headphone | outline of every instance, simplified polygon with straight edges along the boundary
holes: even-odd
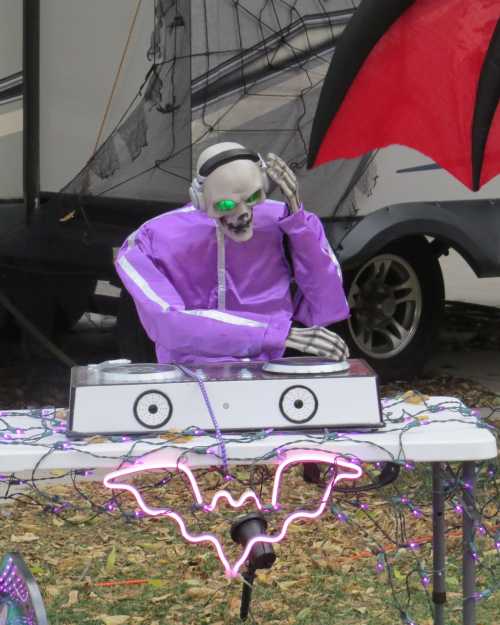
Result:
[[[207,160],[200,168],[189,189],[190,198],[194,207],[202,211],[206,211],[205,201],[203,195],[203,184],[208,175],[221,166],[236,160],[250,160],[254,162],[259,166],[261,174],[263,191],[267,192],[269,189],[269,179],[266,173],[267,165],[259,153],[245,149],[230,149],[215,155]]]

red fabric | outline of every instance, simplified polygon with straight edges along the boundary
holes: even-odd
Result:
[[[314,165],[340,158],[352,158],[376,148],[399,144],[414,148],[431,158],[472,189],[472,122],[480,73],[496,23],[500,16],[500,0],[418,0],[392,26],[374,47],[349,90],[323,141]],[[490,132],[481,181],[482,185],[500,172],[500,113],[498,109]]]

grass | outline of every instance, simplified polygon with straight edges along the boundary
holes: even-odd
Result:
[[[41,509],[48,501],[37,495],[0,506],[0,556],[11,550],[20,551],[41,587],[51,625],[239,625],[241,580],[227,580],[210,546],[189,546],[182,540],[173,524],[166,519],[147,519],[131,522],[116,513],[95,515],[96,508],[78,497],[70,486],[43,486],[44,493],[81,508],[68,508],[64,520]],[[370,505],[369,515],[352,505],[357,498],[345,495],[334,502],[350,515],[348,523],[341,523],[331,511],[315,522],[293,525],[288,539],[275,548],[278,558],[271,570],[258,572],[248,624],[260,625],[389,625],[402,623],[400,608],[405,609],[417,625],[431,625],[430,594],[422,585],[417,567],[432,571],[430,502],[431,490],[429,467],[423,465],[380,492],[367,493],[361,499]],[[447,511],[447,625],[461,624],[461,558],[460,517]],[[446,378],[420,381],[417,388],[426,394],[458,396],[469,406],[498,405],[498,398],[473,383]],[[476,537],[481,560],[478,570],[478,589],[500,587],[500,558],[490,538]],[[478,501],[487,517],[487,527],[500,529],[499,502],[500,477],[482,480]],[[477,604],[478,625],[497,625],[500,619],[500,590]],[[298,472],[287,485],[284,501],[295,507],[314,497],[314,486],[304,484]],[[81,483],[82,492],[99,507],[107,497],[99,483]],[[414,519],[409,508],[393,503],[402,492],[410,496],[422,509],[424,518]],[[230,517],[223,513],[201,529],[216,530],[227,539]],[[186,504],[185,489],[180,480],[168,486],[175,507]],[[374,571],[377,560],[372,550],[386,547],[389,566],[379,575]],[[394,548],[392,543],[422,537],[422,544],[416,552]],[[219,486],[217,474],[205,475],[205,488],[214,490]],[[397,384],[384,389],[385,396],[402,390]],[[124,510],[134,509],[126,495],[122,499]],[[151,491],[151,497],[162,497],[165,491]]]
[[[173,524],[165,519],[147,519],[131,522],[116,513],[100,515],[82,524],[82,512],[68,513],[66,521],[41,511],[38,506],[19,504],[0,508],[2,527],[0,553],[19,549],[42,589],[51,625],[165,625],[173,623],[187,625],[236,625],[239,621],[241,581],[226,579],[211,548],[186,545],[179,536]],[[336,502],[349,512],[349,521],[341,524],[333,514],[325,514],[321,520],[292,526],[290,537],[276,548],[278,559],[271,570],[258,573],[249,623],[272,625],[333,625],[382,625],[401,622],[396,602],[405,607],[409,592],[411,599],[408,613],[417,625],[431,625],[430,597],[414,570],[417,562],[428,571],[433,567],[429,538],[432,530],[428,506],[423,505],[424,517],[418,520],[390,503],[401,487],[417,500],[429,490],[429,471],[422,468],[399,479],[398,487],[389,486],[384,494],[371,493],[362,499],[370,504],[370,517],[350,505],[347,496]],[[460,591],[461,541],[456,529],[460,520],[448,513],[448,624],[461,623],[461,595]],[[489,540],[478,538],[478,547],[482,555],[482,565],[478,571],[480,589],[498,580],[499,558]],[[478,624],[496,625],[500,611],[500,592],[478,604]],[[415,553],[406,549],[393,550],[389,539],[404,530],[409,538],[423,537],[423,543]],[[381,574],[375,572],[376,557],[369,552],[374,544],[387,545],[390,567]],[[305,501],[308,487],[297,472],[290,482],[286,496],[291,501],[296,500],[299,486]],[[98,483],[86,483],[83,490],[95,501],[99,500],[101,487]],[[212,529],[227,535],[229,518],[222,513]],[[49,489],[69,501],[74,494],[68,485]],[[179,484],[172,487],[179,499],[185,497],[183,487]],[[208,474],[209,487],[217,488],[215,474]],[[497,502],[484,510],[489,511],[498,506]],[[497,480],[491,492],[500,486]],[[486,501],[484,491],[479,501]]]

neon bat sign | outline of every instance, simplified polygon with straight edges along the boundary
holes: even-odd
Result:
[[[128,491],[133,495],[144,513],[150,516],[163,516],[173,519],[177,524],[184,539],[193,544],[208,542],[213,545],[228,577],[235,577],[248,558],[255,543],[278,543],[285,537],[291,523],[299,519],[316,519],[324,512],[331,493],[337,483],[342,479],[355,480],[361,478],[362,470],[358,465],[343,458],[327,452],[316,450],[309,451],[299,450],[290,450],[278,466],[274,478],[271,501],[271,510],[280,510],[279,499],[282,475],[286,468],[293,464],[304,463],[325,463],[337,468],[348,469],[349,472],[336,471],[327,481],[318,507],[313,511],[298,510],[286,516],[280,531],[273,535],[260,535],[253,538],[246,544],[238,560],[233,565],[229,562],[223,550],[222,544],[217,537],[209,533],[194,535],[189,532],[184,520],[180,514],[168,508],[153,508],[147,505],[137,488],[132,485],[118,481],[122,478],[151,470],[178,470],[183,472],[188,479],[195,500],[199,507],[207,512],[215,511],[220,500],[224,500],[232,507],[238,509],[251,500],[259,510],[269,509],[252,490],[246,490],[237,500],[226,490],[217,491],[209,503],[205,502],[195,476],[185,461],[148,460],[141,464],[117,470],[105,476],[103,481],[105,486],[111,489]]]

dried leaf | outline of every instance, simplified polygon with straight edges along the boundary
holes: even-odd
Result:
[[[39,540],[39,536],[35,534],[31,533],[24,533],[26,534],[18,535],[12,535],[10,538],[11,542],[17,543],[26,542],[38,541]]]
[[[69,472],[65,469],[54,469],[50,471],[50,475],[54,476],[55,477],[61,477],[65,475]]]
[[[290,580],[286,581],[278,581],[277,584],[280,589],[285,591],[291,588],[299,583],[299,580]]]
[[[367,608],[363,606],[356,606],[358,607],[354,607],[354,610],[359,613],[364,615],[365,614],[368,612]]]
[[[53,515],[51,520],[53,525],[57,526],[55,527],[60,527],[64,525],[64,521],[58,517]]]
[[[71,590],[69,593],[68,597],[68,601],[64,604],[63,603],[62,607],[69,607],[77,603],[78,603],[78,590]]]
[[[188,442],[194,438],[191,436],[183,435],[179,432],[173,431],[169,431],[159,435],[159,438],[170,441],[174,441],[177,443],[181,443]]]
[[[430,420],[430,416],[425,414],[421,414],[423,415],[419,415],[416,417],[418,421],[426,421]]]
[[[84,439],[87,444],[98,444],[108,442],[110,440],[105,437],[99,435],[95,435]]]
[[[30,568],[31,573],[36,576],[40,576],[45,574],[45,570],[41,567],[37,565],[31,565]]]
[[[163,595],[154,597],[150,600],[154,603],[160,602],[164,601],[170,597],[171,597],[171,594],[169,593]]]
[[[272,575],[270,570],[267,570],[263,571],[259,571],[258,582],[259,580],[259,585],[268,585],[272,583],[273,579]]]
[[[148,584],[154,587],[159,587],[164,585],[167,584],[166,580],[160,579],[149,579],[148,582]]]
[[[213,589],[207,586],[201,587],[192,587],[187,589],[186,593],[189,597],[196,598],[202,598],[207,597],[213,594]]]
[[[116,561],[116,547],[114,544],[107,558],[105,567],[105,571],[108,575],[109,574],[111,573],[115,565]]]
[[[427,395],[421,394],[411,390],[404,393],[401,399],[407,403],[417,405],[421,404],[430,399]]]
[[[47,594],[51,597],[54,598],[58,596],[60,592],[60,587],[53,585],[47,585],[44,589]]]
[[[97,618],[101,620],[106,625],[124,625],[129,622],[131,616],[127,615],[112,615],[100,614]]]

